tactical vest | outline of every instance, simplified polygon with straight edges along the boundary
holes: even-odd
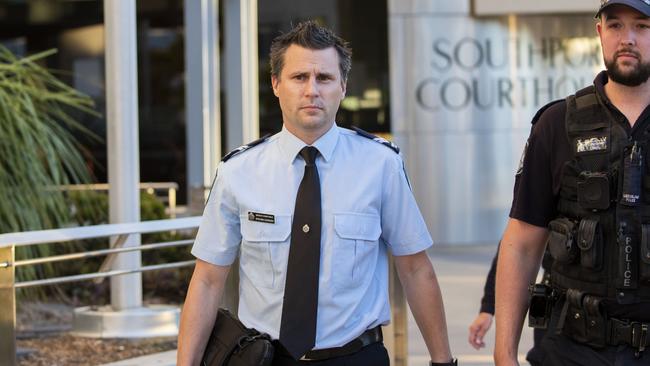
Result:
[[[572,159],[563,166],[558,203],[558,217],[550,222],[548,248],[553,258],[551,282],[562,290],[574,289],[596,296],[615,300],[622,304],[630,304],[650,300],[650,163],[650,125],[629,136],[622,124],[604,105],[594,86],[590,86],[567,98],[566,127],[568,142],[572,148]]]

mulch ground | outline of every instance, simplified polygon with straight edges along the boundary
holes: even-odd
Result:
[[[98,365],[150,354],[172,350],[176,348],[176,337],[157,338],[138,340],[116,339],[98,339],[74,337],[65,333],[59,333],[35,338],[19,339],[17,343],[21,353],[26,350],[26,354],[19,355],[18,364],[24,366],[42,366],[93,365]]]
[[[17,330],[18,364],[22,366],[53,366],[86,365],[93,366],[175,349],[177,346],[176,337],[168,337],[141,339],[103,339],[75,337],[68,333],[71,328],[73,310],[72,306],[56,303],[19,303],[17,314]]]

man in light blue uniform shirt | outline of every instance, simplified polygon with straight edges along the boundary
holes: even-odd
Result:
[[[388,365],[388,357],[381,341],[380,327],[390,321],[390,305],[388,301],[388,252],[392,253],[411,308],[429,350],[433,365],[452,365],[442,301],[434,270],[425,252],[432,241],[415,201],[403,168],[403,162],[395,146],[361,132],[339,128],[333,120],[344,95],[351,52],[344,41],[314,22],[304,22],[275,40],[271,50],[272,81],[274,93],[279,99],[283,117],[283,131],[230,153],[219,166],[217,175],[192,252],[198,259],[182,315],[178,357],[178,365],[197,365],[214,322],[230,265],[239,257],[240,288],[239,317],[244,324],[279,339],[290,249],[296,196],[307,164],[300,154],[306,145],[317,149],[315,164],[320,182],[321,211],[320,256],[315,337],[314,348],[297,361],[277,341],[274,365],[316,364],[321,365]]]

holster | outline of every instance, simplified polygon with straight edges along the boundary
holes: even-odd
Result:
[[[555,300],[554,291],[550,286],[544,283],[531,284],[529,288],[530,294],[530,305],[528,315],[528,323],[529,327],[547,330]]]

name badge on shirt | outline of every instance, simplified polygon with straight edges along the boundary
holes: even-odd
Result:
[[[249,210],[248,215],[248,220],[251,221],[266,223],[275,224],[275,216],[271,214],[260,213],[256,212],[250,212]]]
[[[579,139],[576,142],[576,153],[589,152],[596,151],[607,150],[607,139],[606,135],[601,137],[594,137],[583,139],[585,140]]]

